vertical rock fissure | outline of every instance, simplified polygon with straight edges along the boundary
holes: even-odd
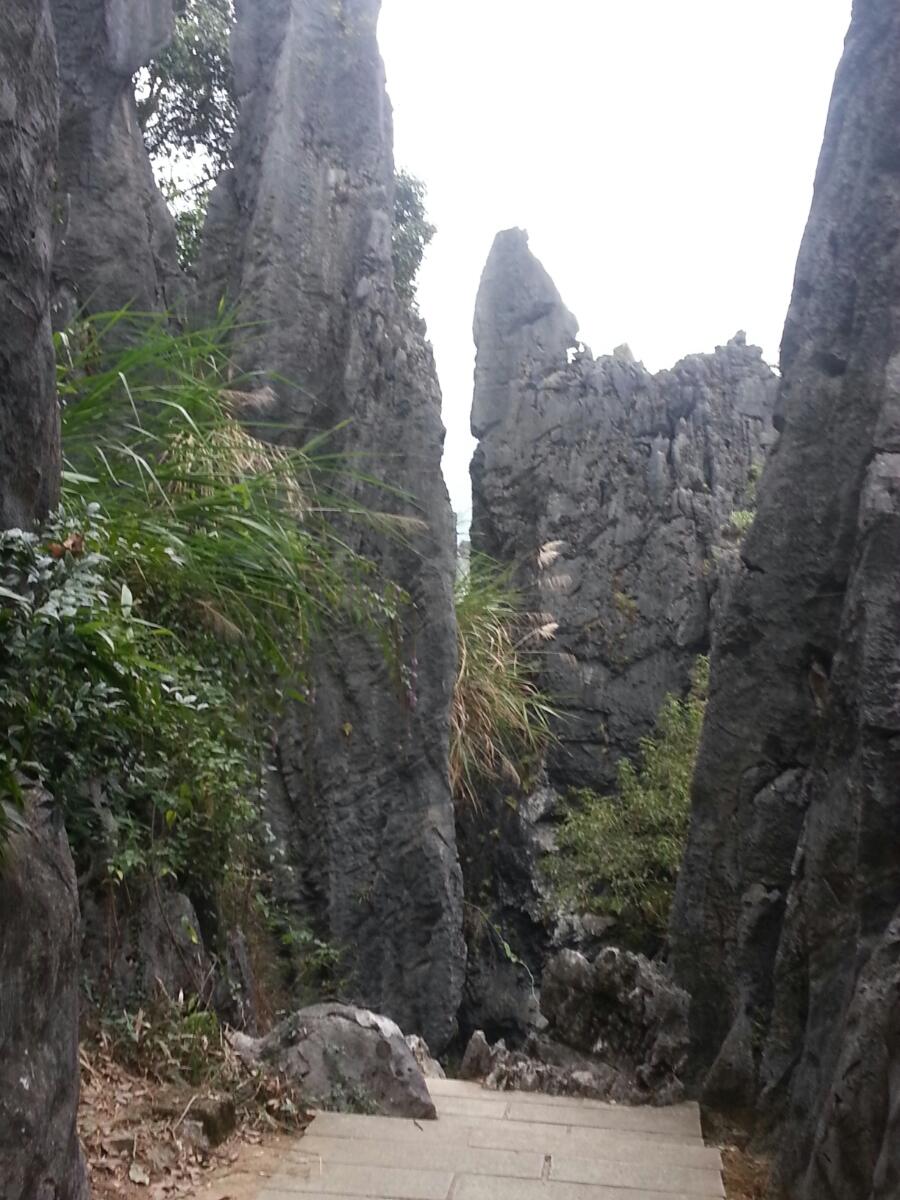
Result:
[[[440,474],[443,431],[434,361],[419,324],[394,292],[391,253],[393,194],[392,120],[376,35],[379,0],[352,0],[339,9],[328,0],[241,0],[232,51],[241,106],[232,171],[222,178],[212,198],[201,265],[201,288],[210,311],[225,295],[255,332],[235,347],[242,366],[271,381],[279,397],[284,439],[301,446],[313,433],[333,431],[326,448],[351,463],[345,487],[354,503],[420,521],[421,529],[394,538],[352,521],[342,531],[352,548],[368,555],[411,596],[399,650],[408,670],[405,683],[394,680],[382,652],[364,636],[343,630],[326,631],[316,652],[311,703],[297,707],[285,724],[269,801],[272,824],[286,848],[285,897],[296,907],[315,910],[328,936],[347,949],[356,997],[442,1049],[453,1035],[463,976],[462,891],[448,778],[449,708],[457,663],[452,593],[455,537],[449,501]]]

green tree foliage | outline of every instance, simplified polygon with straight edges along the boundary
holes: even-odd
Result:
[[[574,792],[558,834],[558,851],[546,864],[558,898],[580,910],[615,916],[629,939],[644,947],[665,933],[688,830],[692,780],[706,704],[708,677],[708,660],[698,660],[691,691],[685,700],[669,695],[663,705],[654,736],[643,739],[636,763],[624,759],[619,766],[617,795],[603,796],[588,790]]]
[[[526,614],[504,571],[488,559],[477,556],[472,559],[469,571],[458,580],[456,591],[459,655],[458,675],[452,704],[450,761],[452,789],[457,802],[477,806],[482,788],[504,786],[517,790],[522,789],[551,741],[551,721],[555,713],[535,683],[536,656],[542,644],[554,637],[556,626],[549,617]]]
[[[136,94],[139,120],[149,152],[154,160],[202,155],[208,162],[209,179],[228,164],[237,111],[233,75],[229,53],[229,36],[234,17],[232,0],[181,0],[176,17],[175,34],[168,48],[139,76]]]
[[[237,102],[229,50],[229,37],[234,18],[233,0],[180,0],[173,39],[168,48],[137,77],[136,98],[140,123],[159,183],[175,216],[181,268],[190,271],[196,266],[200,240],[212,186],[221,170],[231,165],[231,145],[237,119]],[[414,303],[416,279],[425,250],[437,230],[427,221],[424,183],[404,170],[395,175],[393,256],[397,291],[407,302]]]
[[[395,197],[393,255],[396,288],[401,297],[410,304],[414,303],[416,279],[426,250],[436,232],[436,228],[427,220],[425,183],[402,169],[395,176]]]

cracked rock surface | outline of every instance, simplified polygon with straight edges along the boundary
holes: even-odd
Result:
[[[756,1111],[778,1147],[780,1184],[792,1200],[855,1197],[889,1200],[900,1189],[900,889],[898,780],[900,771],[900,297],[900,11],[891,0],[858,0],[835,86],[808,228],[801,249],[782,349],[781,440],[760,485],[759,516],[748,538],[714,659],[708,716],[694,788],[692,829],[671,927],[676,978],[693,996],[690,1024],[708,1100],[724,1107]]]
[[[696,657],[709,649],[713,620],[735,558],[739,536],[731,517],[752,507],[756,479],[775,436],[772,420],[777,378],[742,334],[712,354],[688,356],[671,370],[652,375],[625,347],[597,360],[577,341],[577,324],[519,229],[499,234],[484,272],[474,317],[477,358],[472,428],[479,443],[472,466],[474,497],[473,548],[514,566],[533,609],[551,615],[560,628],[547,653],[543,684],[561,710],[560,745],[550,764],[550,779],[556,786],[605,786],[614,782],[616,761],[635,752],[641,737],[651,732],[666,693],[685,694]]]
[[[205,237],[200,285],[211,312],[225,295],[254,331],[235,348],[242,364],[273,384],[282,439],[301,446],[316,433],[327,433],[326,452],[344,455],[351,466],[341,484],[351,502],[406,520],[401,534],[386,535],[363,521],[348,522],[342,536],[410,596],[395,649],[403,670],[397,673],[371,639],[343,629],[323,630],[309,703],[296,708],[281,732],[269,801],[269,820],[285,852],[281,897],[347,952],[354,999],[397,1020],[407,1032],[422,1034],[437,1053],[452,1039],[463,984],[462,891],[448,778],[449,708],[456,668],[456,635],[452,601],[455,541],[452,515],[440,468],[443,441],[440,388],[422,326],[394,291],[392,259],[393,184],[392,121],[376,34],[380,0],[242,0],[232,47],[241,109],[232,171],[222,179],[213,197]]]

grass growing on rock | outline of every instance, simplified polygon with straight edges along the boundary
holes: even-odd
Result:
[[[475,556],[456,586],[456,611],[458,627],[459,665],[451,713],[450,767],[452,791],[458,803],[478,806],[480,791],[486,787],[505,786],[522,790],[552,740],[551,723],[556,713],[535,682],[539,650],[555,635],[556,625],[549,616],[526,613],[506,572],[484,556]]]

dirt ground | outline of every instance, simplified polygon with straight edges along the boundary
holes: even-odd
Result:
[[[287,1133],[275,1122],[248,1127],[240,1124],[217,1145],[213,1145],[197,1115],[206,1098],[189,1088],[179,1091],[131,1073],[107,1056],[81,1052],[82,1095],[79,1113],[79,1130],[89,1167],[94,1200],[177,1200],[187,1196],[208,1197],[212,1200],[250,1200],[264,1174],[263,1162],[278,1157],[279,1150],[303,1135],[300,1129]]]
[[[770,1166],[764,1159],[756,1157],[735,1146],[723,1146],[722,1151],[724,1167],[726,1193],[729,1200],[769,1200]]]

